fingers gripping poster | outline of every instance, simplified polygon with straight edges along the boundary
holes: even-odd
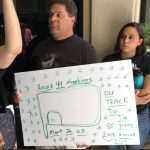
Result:
[[[94,64],[60,68],[36,71],[17,73],[15,75],[17,87],[18,91],[21,95],[20,109],[24,142],[25,146],[54,146],[82,144],[95,145],[124,145],[139,144],[139,135],[137,118],[135,96],[132,71],[132,65],[130,60],[120,61]]]

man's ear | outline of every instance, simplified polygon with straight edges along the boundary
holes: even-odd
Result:
[[[73,25],[75,23],[76,19],[75,15],[74,17],[73,15],[71,18]]]

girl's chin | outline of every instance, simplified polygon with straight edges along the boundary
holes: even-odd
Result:
[[[126,52],[126,53],[131,51],[128,49],[122,49],[122,52]]]

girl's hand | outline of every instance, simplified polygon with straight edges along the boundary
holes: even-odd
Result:
[[[0,133],[0,149],[3,149],[4,142],[3,137],[1,131]]]
[[[21,94],[16,90],[14,90],[13,95],[13,101],[18,104],[21,100]]]
[[[83,145],[77,144],[77,148],[82,149],[86,149],[90,147],[90,145],[82,144]]]
[[[135,92],[136,100],[136,105],[142,105],[146,104],[150,102],[150,93],[148,91],[141,89],[143,90],[138,90]]]

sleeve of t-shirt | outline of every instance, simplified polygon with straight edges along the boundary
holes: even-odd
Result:
[[[1,69],[0,67],[0,79],[2,77],[6,70],[7,69]]]
[[[109,61],[109,56],[104,57],[101,61],[102,62],[109,62],[110,60]]]
[[[86,60],[86,64],[90,64],[97,63],[98,62],[97,57],[96,50],[93,45],[89,44],[88,43],[86,50],[87,48]]]
[[[107,55],[109,56],[105,56],[102,60],[101,62],[106,62],[115,61],[115,58],[114,60],[113,55]]]
[[[145,66],[144,75],[150,74],[150,56],[147,54],[146,53],[144,60],[145,58]]]

